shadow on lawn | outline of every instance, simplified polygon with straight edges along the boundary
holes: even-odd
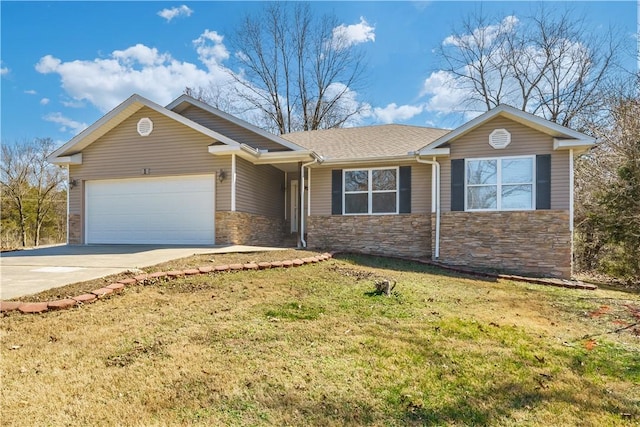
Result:
[[[573,415],[588,424],[591,417],[605,413],[624,421],[637,420],[640,416],[640,409],[637,398],[617,391],[605,390],[600,382],[608,377],[602,377],[592,380],[584,375],[585,363],[603,363],[607,360],[604,354],[597,360],[586,362],[580,357],[581,349],[563,349],[563,360],[556,362],[564,365],[563,369],[580,378],[580,386],[564,383],[560,376],[562,372],[552,375],[544,373],[551,370],[551,366],[536,366],[535,361],[513,355],[515,359],[485,371],[481,361],[476,372],[476,364],[457,364],[456,359],[466,357],[447,347],[446,343],[455,338],[456,330],[447,331],[447,340],[440,343],[431,338],[417,336],[410,328],[403,328],[390,322],[384,326],[388,329],[388,334],[379,334],[378,338],[383,342],[399,339],[409,344],[417,360],[429,361],[429,364],[415,363],[415,369],[428,366],[430,370],[441,370],[439,379],[448,390],[447,396],[453,398],[447,403],[430,400],[430,390],[421,390],[425,398],[413,400],[405,397],[404,390],[419,389],[425,379],[420,380],[420,372],[407,382],[398,385],[395,404],[402,413],[402,420],[408,425],[441,425],[445,424],[480,425],[492,425],[527,417],[527,412],[535,412],[538,406],[544,405],[543,413],[555,406],[554,402],[572,409]],[[464,378],[482,378],[474,384]],[[628,374],[625,378],[610,375],[622,381],[630,381]],[[463,332],[457,338],[465,340],[470,338]],[[529,421],[536,422],[536,413]],[[440,367],[448,365],[449,371]],[[521,369],[528,366],[528,372]]]
[[[481,271],[477,275],[455,272],[440,268],[436,266],[398,258],[382,256],[347,253],[341,253],[334,256],[333,258],[349,263],[361,266],[397,271],[417,273],[426,273],[440,276],[456,278],[471,278],[476,280],[495,283],[498,280],[494,277],[489,277],[483,276]]]

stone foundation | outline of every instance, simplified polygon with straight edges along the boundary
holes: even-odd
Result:
[[[404,215],[312,216],[307,218],[307,243],[309,248],[323,248],[340,251],[347,251],[370,254],[415,257],[431,257],[431,219],[429,214],[408,214]]]
[[[569,229],[569,211],[536,210],[538,211],[499,212],[442,212],[441,217],[440,250],[439,261],[447,264],[490,269],[496,271],[538,276],[549,276],[569,279],[572,273],[571,264],[571,233]]]
[[[80,214],[68,214],[68,244],[75,245],[83,244],[82,227],[81,217]]]
[[[281,246],[284,239],[284,220],[280,219],[242,212],[218,211],[215,216],[215,238],[216,244],[229,244],[246,245],[269,246]]]

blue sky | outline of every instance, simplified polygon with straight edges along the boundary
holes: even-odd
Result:
[[[232,54],[225,41],[245,12],[257,11],[265,5],[258,2],[153,2],[23,2],[1,1],[1,134],[3,143],[34,137],[50,137],[62,144],[135,92],[163,105],[180,95],[186,85],[197,86],[220,77]],[[507,16],[522,17],[532,13],[539,3],[527,2],[463,2],[447,1],[409,2],[311,2],[312,11],[319,13],[334,12],[351,38],[365,50],[368,64],[368,85],[351,94],[355,102],[364,103],[370,112],[360,120],[360,124],[386,123],[390,122],[453,128],[465,118],[450,109],[457,95],[435,91],[433,77],[439,68],[433,50],[449,36],[468,12],[482,8],[497,26]],[[638,2],[544,2],[547,7],[559,10],[568,7],[579,16],[584,16],[594,32],[602,32],[611,26],[621,33],[628,52],[633,53],[637,44]],[[624,65],[633,70],[637,61],[628,54]]]

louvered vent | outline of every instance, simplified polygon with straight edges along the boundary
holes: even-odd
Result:
[[[142,136],[146,136],[150,135],[153,129],[153,122],[148,118],[141,118],[137,124],[137,129],[138,133]]]
[[[503,149],[507,147],[511,141],[511,136],[509,132],[505,129],[496,129],[489,135],[489,144],[495,149]]]

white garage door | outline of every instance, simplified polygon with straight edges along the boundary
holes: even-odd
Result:
[[[209,175],[151,178],[87,181],[85,202],[86,210],[86,242],[97,244],[199,244],[210,245],[214,244],[214,224],[215,210],[214,206],[215,184],[215,177]]]

